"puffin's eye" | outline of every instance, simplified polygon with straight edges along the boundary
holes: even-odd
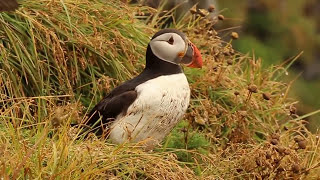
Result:
[[[172,45],[173,45],[174,41],[174,39],[172,35],[171,37],[167,42]]]

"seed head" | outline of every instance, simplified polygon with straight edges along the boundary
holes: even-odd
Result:
[[[276,145],[279,143],[277,139],[272,139],[270,140],[271,144]]]
[[[307,144],[306,140],[303,140],[298,142],[298,147],[301,149],[306,149]]]
[[[232,32],[231,34],[231,38],[234,39],[238,39],[239,37],[238,33],[236,32]]]
[[[226,18],[222,15],[218,15],[218,19],[222,21]]]
[[[203,118],[197,117],[199,118],[195,118],[195,122],[200,125],[205,125],[206,123],[206,122]]]
[[[190,9],[190,13],[192,14],[196,14],[197,12],[196,8],[194,7]]]
[[[294,141],[298,143],[299,142],[305,140],[300,136],[296,136],[295,138],[294,136]]]
[[[270,152],[268,151],[266,154],[266,159],[271,159],[272,156]]]
[[[236,92],[235,90],[234,95],[238,96],[240,94],[237,90]]]
[[[290,154],[290,150],[289,149],[285,149],[284,153],[285,155],[289,155]]]
[[[215,7],[212,3],[210,6],[209,4],[208,10],[209,12],[213,12],[215,9]]]
[[[284,166],[279,166],[277,170],[277,171],[281,172],[285,170],[283,167]]]
[[[297,164],[293,164],[292,167],[292,171],[295,173],[299,173],[300,169],[300,166]]]
[[[274,149],[280,154],[284,154],[285,150],[285,148],[281,146],[277,147]]]
[[[52,126],[56,128],[60,126],[61,123],[59,118],[57,117],[55,117],[51,119],[51,122]]]
[[[290,109],[290,114],[296,114],[297,112],[297,108],[293,106],[291,106]]]
[[[135,14],[138,16],[144,16],[146,14],[143,12],[139,11]]]
[[[226,50],[227,51],[225,51],[222,53],[226,56],[230,56],[230,52]]]
[[[232,65],[233,64],[233,60],[232,59],[228,59],[227,62],[228,65]]]
[[[247,115],[247,111],[239,111],[239,115],[242,117],[246,117]]]
[[[253,84],[249,86],[248,89],[249,91],[253,93],[257,93],[258,91],[258,89],[256,85]]]
[[[273,133],[272,135],[271,133],[271,138],[274,139],[279,140],[280,139],[280,135],[277,133]]]
[[[261,166],[262,164],[260,160],[258,159],[256,159],[256,164],[257,166]]]
[[[263,93],[262,95],[265,100],[270,100],[270,94],[268,93]]]
[[[231,47],[230,52],[230,54],[233,55],[235,54],[234,48],[233,50]]]

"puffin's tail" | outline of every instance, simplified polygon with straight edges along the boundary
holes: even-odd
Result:
[[[101,117],[97,112],[92,110],[87,116],[85,121],[81,123],[72,123],[69,125],[73,128],[76,128],[80,130],[81,131],[77,139],[86,139],[90,133],[94,133],[96,136],[100,137],[103,133],[100,123],[99,122],[101,121],[99,121]]]

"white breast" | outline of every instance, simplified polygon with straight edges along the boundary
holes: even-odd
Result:
[[[190,96],[190,89],[186,77],[183,73],[177,74],[157,77],[137,86],[135,90],[137,91],[138,95],[137,99],[134,102],[128,109],[127,114],[121,114],[117,117],[115,122],[111,126],[109,137],[114,143],[122,143],[127,141],[134,142],[147,141],[148,145],[154,145],[162,141],[163,139],[181,119],[185,112],[189,104]]]

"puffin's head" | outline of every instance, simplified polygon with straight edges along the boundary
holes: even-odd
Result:
[[[177,30],[173,29],[163,29],[156,33],[152,38],[149,44],[153,54],[160,59],[167,62],[175,64],[184,64],[189,67],[200,68],[202,67],[202,58],[200,52],[196,46],[188,40],[186,36],[181,32]]]

